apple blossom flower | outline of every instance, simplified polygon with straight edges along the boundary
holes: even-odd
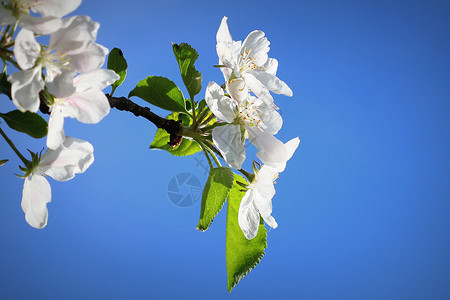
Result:
[[[214,82],[210,82],[207,87],[205,99],[210,109],[217,118],[224,120],[227,124],[215,127],[212,131],[212,138],[214,143],[221,153],[225,161],[232,167],[236,169],[240,169],[245,159],[245,147],[244,142],[247,137],[258,149],[257,155],[265,164],[276,164],[285,161],[287,154],[283,143],[273,136],[278,132],[282,125],[282,119],[280,115],[272,106],[268,105],[257,98],[247,94],[247,99],[240,103],[225,95],[221,87]]]
[[[241,229],[247,239],[253,239],[257,234],[261,216],[266,223],[272,228],[276,228],[278,224],[272,216],[272,199],[275,194],[274,181],[278,178],[278,174],[284,170],[287,162],[292,156],[298,146],[300,141],[298,138],[295,138],[284,144],[287,152],[287,159],[273,167],[264,164],[255,175],[255,179],[250,184],[244,196],[241,201],[238,214],[238,222]]]
[[[94,160],[93,151],[93,146],[88,142],[72,137],[66,137],[65,141],[60,147],[55,150],[48,149],[39,159],[36,154],[32,155],[37,159],[36,164],[26,176],[23,188],[23,193],[21,206],[25,214],[25,218],[28,224],[35,228],[40,229],[46,226],[48,218],[48,213],[46,205],[51,201],[51,187],[45,176],[49,176],[58,181],[66,181],[72,179],[77,173],[82,173],[91,165]]]
[[[62,23],[61,17],[75,10],[80,4],[82,0],[7,0],[2,2],[5,4],[0,4],[0,25],[10,25],[18,21],[18,25],[31,31],[37,34],[49,34],[57,30],[61,27]],[[38,17],[30,15],[30,10],[35,13],[39,13],[42,17]]]
[[[257,30],[251,32],[243,42],[239,41],[233,41],[227,23],[227,17],[223,17],[222,21],[216,36],[217,43],[216,48],[219,59],[219,63],[227,84],[234,82],[239,86],[244,95],[248,89],[268,105],[273,105],[273,99],[269,91],[289,96],[293,95],[292,91],[285,82],[281,81],[276,75],[278,64],[278,60],[268,57],[269,48],[270,43],[265,36],[264,32]],[[227,87],[227,91],[237,100],[236,93]]]
[[[101,68],[109,50],[95,42],[99,24],[90,20],[88,16],[75,16],[64,19],[61,28],[50,35],[50,43],[48,47],[41,46],[36,40],[32,31],[23,28],[18,34],[15,41],[14,52],[17,62],[22,70],[9,76],[8,80],[12,83],[11,92],[14,103],[19,110],[36,112],[39,107],[39,92],[45,85],[53,91],[59,91],[59,95],[64,92],[67,97],[75,92],[72,79],[75,74],[89,72]],[[46,73],[45,83],[40,74],[45,67]]]
[[[50,108],[51,113],[49,119],[47,141],[47,147],[51,149],[56,149],[64,140],[64,132],[63,127],[64,121],[64,117],[69,117],[74,118],[83,123],[93,124],[98,122],[109,113],[110,109],[108,100],[102,90],[120,78],[114,71],[106,69],[101,69],[76,76],[73,80],[73,84],[75,87],[75,92],[69,96],[59,98],[60,93],[62,95],[68,94],[64,91],[58,90],[53,91],[49,88],[49,92],[55,96],[54,103]]]

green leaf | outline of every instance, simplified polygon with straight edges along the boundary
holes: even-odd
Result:
[[[230,168],[226,167],[216,167],[218,168],[211,169],[209,175],[208,179],[203,190],[201,208],[200,219],[196,230],[203,231],[208,229],[216,215],[219,213],[225,201],[232,186],[233,186],[234,174]]]
[[[202,150],[197,142],[185,138],[184,137],[179,145],[172,149],[172,147],[167,144],[169,142],[170,138],[169,134],[163,129],[159,128],[156,132],[155,137],[150,146],[150,149],[161,149],[167,151],[171,154],[177,156],[185,156],[194,154]],[[188,126],[192,123],[192,119],[187,119],[187,115],[174,112],[166,118],[176,120],[181,119],[183,125]]]
[[[133,90],[129,93],[128,98],[135,96],[139,97],[144,100],[158,107],[174,112],[186,112],[186,106],[184,97],[182,93],[179,89],[174,82],[164,77],[153,76],[149,76],[145,79],[141,80]]]
[[[196,50],[186,43],[179,44],[181,45],[173,44],[172,46],[175,56],[179,66],[182,79],[187,89],[191,99],[201,91],[202,79],[202,74],[194,68],[194,64],[198,57],[199,56]]]
[[[235,181],[233,186],[229,193],[228,198],[226,236],[226,262],[228,282],[227,287],[230,292],[237,284],[244,277],[258,264],[264,255],[264,251],[267,247],[267,232],[261,217],[257,236],[251,240],[247,240],[242,232],[238,222],[238,215],[240,203],[245,193],[237,182],[247,183],[243,177],[235,175]]]
[[[114,89],[121,85],[125,79],[127,72],[127,66],[128,68],[127,62],[123,55],[123,52],[118,48],[113,48],[109,54],[108,58],[107,67],[107,68],[116,72],[120,77],[120,78],[111,85]]]
[[[1,160],[0,161],[0,166],[3,166],[7,161],[8,163],[8,159],[3,159]]]
[[[46,121],[42,117],[37,114],[28,111],[23,113],[18,110],[14,110],[5,114],[0,113],[0,117],[2,117],[8,125],[8,126],[17,131],[25,133],[29,135],[34,138],[41,138],[47,136],[47,129],[48,125]]]

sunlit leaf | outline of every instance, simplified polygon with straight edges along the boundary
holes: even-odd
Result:
[[[211,169],[209,175],[208,179],[203,190],[202,199],[200,218],[197,228],[198,230],[203,231],[208,229],[214,219],[221,209],[227,197],[230,190],[233,185],[234,175],[233,171],[227,167],[216,167],[218,168]]]
[[[267,233],[262,218],[261,218],[257,236],[250,240],[245,237],[238,223],[238,215],[240,203],[245,193],[237,182],[246,183],[246,180],[242,177],[235,174],[235,181],[230,191],[228,196],[226,234],[226,262],[228,282],[227,287],[230,292],[238,283],[244,277],[258,264],[264,255],[264,251],[267,247]]]
[[[199,56],[196,50],[186,43],[181,43],[180,45],[174,44],[172,45],[173,51],[177,60],[179,66],[182,79],[187,89],[191,99],[201,91],[202,79],[202,74],[195,68],[194,64],[198,57]]]
[[[175,83],[168,79],[164,77],[154,76],[149,76],[145,79],[141,80],[133,90],[129,93],[128,97],[136,96],[158,107],[174,112],[186,112],[186,106],[184,97],[182,93]]]

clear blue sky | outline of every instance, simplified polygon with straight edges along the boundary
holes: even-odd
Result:
[[[90,141],[95,147],[95,162],[85,173],[66,183],[51,181],[53,197],[49,207],[49,222],[44,230],[35,230],[26,224],[20,205],[23,180],[16,177],[18,161],[4,142],[0,141],[0,159],[12,158],[0,171],[1,184],[0,221],[0,299],[187,299],[191,298],[230,299],[449,299],[450,295],[450,144],[449,127],[450,105],[450,4],[446,1],[250,1],[245,2],[177,1],[85,1],[75,13],[89,15],[101,24],[97,41],[109,48],[120,47],[129,63],[128,78],[115,94],[126,96],[138,81],[149,75],[167,76],[182,86],[170,43],[188,42],[201,53],[196,67],[203,73],[204,83],[224,80],[216,68],[215,35],[222,17],[226,15],[234,39],[242,41],[251,30],[264,30],[271,43],[270,56],[279,59],[278,76],[292,87],[294,97],[275,96],[275,100],[282,112],[285,124],[278,136],[283,142],[299,135],[302,143],[277,182],[273,213],[280,227],[269,232],[269,246],[261,263],[229,294],[226,289],[225,246],[225,209],[204,234],[195,230],[200,210],[200,203],[181,209],[170,202],[167,193],[168,182],[177,174],[186,172],[205,182],[206,176],[195,160],[204,160],[201,155],[180,159],[161,151],[147,150],[156,129],[153,125],[128,113],[114,111],[98,125],[85,125],[72,120],[66,122],[66,134]],[[23,152],[28,147],[36,152],[44,147],[45,140],[34,140],[5,128]],[[12,110],[14,106],[1,96],[0,113]]]

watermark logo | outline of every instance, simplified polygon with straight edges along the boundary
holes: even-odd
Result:
[[[193,205],[201,199],[202,193],[202,186],[198,178],[194,175],[190,173],[180,173],[173,177],[168,183],[167,192],[169,200],[175,205],[179,207],[189,207]]]

